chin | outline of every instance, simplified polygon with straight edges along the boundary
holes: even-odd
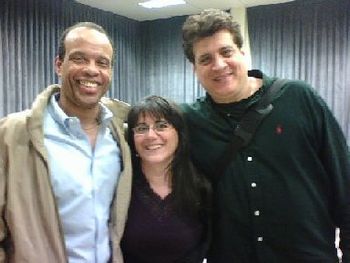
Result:
[[[81,96],[79,99],[80,103],[83,105],[94,105],[100,101],[100,97],[95,95],[93,96]]]
[[[143,161],[149,164],[156,165],[168,164],[168,160],[164,160],[163,158],[161,159],[155,159],[151,158],[153,159],[146,159]]]

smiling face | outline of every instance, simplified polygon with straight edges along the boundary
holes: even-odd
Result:
[[[232,35],[228,30],[220,30],[211,36],[202,38],[195,42],[193,46],[194,60],[194,69],[201,84],[213,99],[215,101],[219,103],[226,103],[238,101],[249,96],[250,94],[250,88],[248,84],[247,64],[243,53],[234,42]]]
[[[151,127],[147,133],[141,134],[134,133],[134,142],[136,151],[141,159],[142,164],[153,164],[162,165],[166,168],[170,164],[174,157],[175,152],[178,146],[178,134],[174,127],[170,125],[169,127],[159,131],[152,129],[157,121],[164,121],[164,119],[156,119],[152,116],[147,114],[139,116],[137,124],[138,125],[142,124]]]
[[[57,57],[55,61],[56,72],[62,81],[61,92],[59,104],[66,113],[98,108],[98,103],[101,97],[105,94],[109,87],[111,81],[113,48],[107,36],[102,33],[90,28],[84,27],[78,27],[69,32],[65,39],[65,55],[63,59]]]

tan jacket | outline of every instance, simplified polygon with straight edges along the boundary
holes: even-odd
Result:
[[[53,84],[40,94],[34,102],[31,110],[12,114],[0,120],[0,258],[0,262],[60,263],[67,262],[64,239],[56,203],[50,181],[47,158],[47,152],[44,145],[43,128],[43,114],[51,95],[59,90],[59,86]],[[111,130],[119,145],[122,155],[123,169],[119,179],[110,215],[110,230],[112,245],[113,262],[122,263],[123,261],[120,249],[120,242],[124,229],[131,192],[131,183],[132,173],[130,152],[124,137],[123,122],[130,106],[122,102],[110,99],[101,100],[115,115],[112,121]]]

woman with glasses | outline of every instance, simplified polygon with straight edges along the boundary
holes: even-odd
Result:
[[[131,109],[128,116],[128,138],[133,156],[133,166],[134,172],[132,196],[128,214],[128,218],[121,245],[126,263],[168,263],[172,262],[191,263],[198,263],[203,261],[208,245],[209,227],[210,187],[207,181],[196,171],[189,158],[188,139],[184,120],[176,105],[158,96],[149,96]]]

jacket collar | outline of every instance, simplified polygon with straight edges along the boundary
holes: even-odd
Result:
[[[31,113],[28,118],[28,131],[30,135],[31,140],[35,148],[38,150],[45,160],[47,160],[47,152],[44,145],[43,122],[43,118],[45,110],[52,94],[59,92],[60,88],[59,85],[51,85],[38,95],[32,105]]]
[[[47,154],[46,149],[44,145],[43,122],[44,113],[46,108],[50,101],[51,96],[56,93],[60,91],[60,85],[56,84],[47,87],[44,91],[40,93],[32,104],[32,108],[28,117],[28,129],[30,136],[32,142],[34,146],[38,150],[45,160],[47,160]],[[129,108],[127,103],[119,101],[115,103],[118,100],[104,97],[100,100],[112,113],[117,125],[122,127],[125,120],[124,119]]]

